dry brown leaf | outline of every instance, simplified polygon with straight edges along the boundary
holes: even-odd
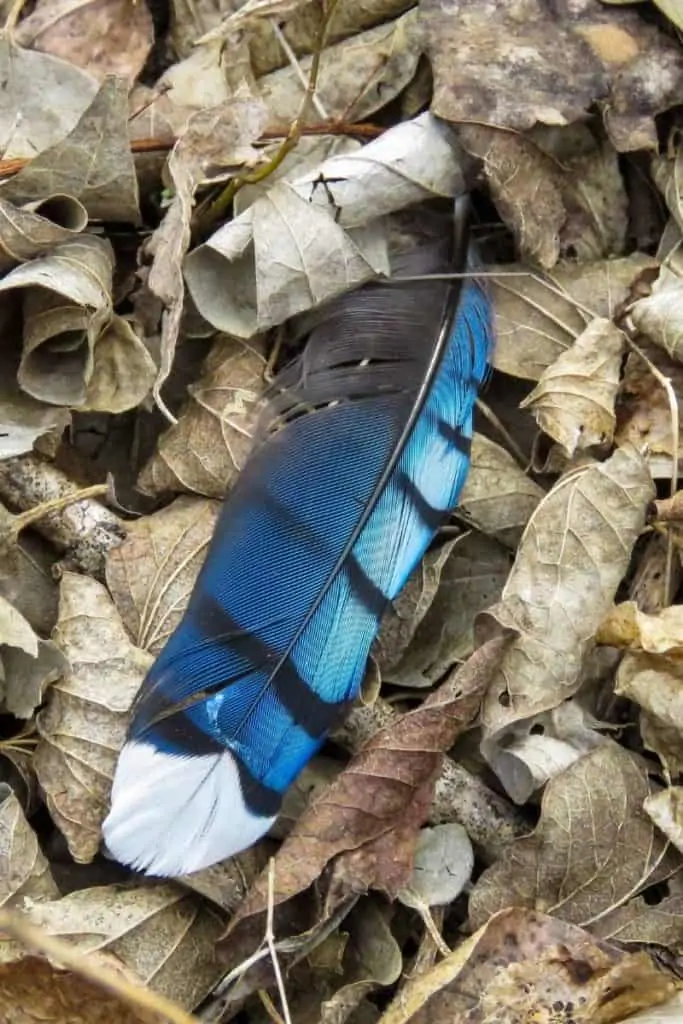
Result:
[[[68,667],[66,660],[53,642],[39,638],[23,615],[4,598],[0,596],[0,705],[4,712],[19,718],[30,719],[36,708],[41,704],[48,685],[58,679]]]
[[[108,324],[97,337],[94,353],[93,371],[87,386],[85,398],[81,409],[112,413],[121,413],[137,407],[145,398],[152,388],[157,374],[157,367],[144,342],[138,335],[129,321],[114,314]]]
[[[201,499],[181,497],[165,508],[130,524],[126,541],[108,552],[106,563],[106,580],[115,604],[129,634],[138,648],[157,654],[180,621],[212,536],[220,506],[217,502]]]
[[[613,742],[606,742],[580,759],[548,783],[543,796],[540,820],[533,834],[511,844],[496,864],[486,870],[474,886],[469,907],[471,926],[478,927],[499,910],[512,904],[533,908],[589,928],[635,896],[654,881],[664,879],[681,868],[681,856],[672,852],[643,810],[643,802],[651,791],[647,765]]]
[[[640,948],[643,944],[668,948],[675,955],[679,955],[683,934],[683,877],[680,872],[644,896],[635,897],[623,906],[617,908],[592,926],[590,931],[598,937],[627,946],[632,945]],[[667,893],[661,899],[659,889]]]
[[[87,224],[88,218],[86,210],[78,200],[66,195],[53,195],[40,203],[32,204],[33,208],[20,208],[0,197],[0,270],[5,271],[19,263],[23,263],[47,252],[56,245],[81,233]]]
[[[619,387],[625,337],[612,321],[600,317],[590,323],[570,348],[545,370],[537,385],[522,403],[522,407],[531,409],[541,429],[559,443],[569,457],[579,450],[611,441],[616,423],[614,408]]]
[[[635,327],[657,345],[661,346],[672,359],[683,362],[683,316],[680,311],[683,300],[683,281],[667,267],[662,267],[658,279],[652,284],[652,294],[635,302],[629,311]]]
[[[29,920],[50,935],[68,940],[84,953],[105,952],[113,956],[148,987],[184,1007],[192,1009],[205,997],[223,973],[214,956],[214,945],[224,926],[223,916],[177,885],[159,884],[133,887],[111,886],[84,889],[50,902],[31,902],[27,907]],[[22,959],[24,950],[11,940],[0,940],[0,963],[5,965]]]
[[[137,484],[141,492],[155,496],[169,492],[188,491],[221,500],[243,466],[247,454],[251,447],[256,404],[263,391],[265,362],[262,345],[257,338],[248,342],[221,336],[214,344],[204,364],[202,376],[188,387],[188,399],[176,423],[158,441],[157,450],[142,470]]]
[[[606,462],[590,465],[563,477],[536,508],[523,535],[514,565],[499,603],[484,616],[483,628],[513,627],[521,634],[509,647],[484,701],[482,716],[485,738],[490,739],[514,722],[552,708],[575,693],[579,684],[583,658],[593,644],[596,630],[613,602],[614,594],[627,569],[633,547],[645,523],[647,507],[655,492],[644,458],[633,449],[618,449]]]
[[[678,850],[683,852],[683,786],[671,786],[666,789],[650,795],[644,801],[644,809],[655,824],[674,845]],[[683,922],[680,930],[683,932]]]
[[[638,53],[615,70],[612,79],[610,101],[605,110],[605,124],[611,140],[618,152],[642,150],[657,151],[659,144],[655,117],[677,104],[683,84],[683,57],[679,46],[653,26],[646,26],[642,17],[630,22],[628,27],[629,43],[636,42]],[[604,52],[608,62],[613,53],[612,41],[606,31]]]
[[[7,84],[0,96],[0,137],[3,141],[3,158],[32,158],[44,150],[62,140],[73,128],[97,92],[98,83],[92,76],[66,62],[46,54],[17,47],[6,32],[0,39],[0,78]],[[49,95],[49,116],[46,116],[46,99]]]
[[[511,556],[496,541],[472,531],[456,540],[451,554],[441,573],[439,587],[430,607],[420,623],[402,660],[384,674],[389,681],[404,687],[435,685],[458,661],[466,660],[474,648],[474,624],[477,614],[498,600],[510,570]]]
[[[327,116],[352,122],[367,119],[397,96],[414,77],[422,51],[422,36],[419,28],[417,12],[414,8],[394,21],[389,21],[326,48],[323,52],[316,88],[316,96]],[[298,115],[304,93],[304,85],[294,68],[287,66],[258,79],[258,92],[276,123],[288,124]],[[299,62],[305,78],[309,76],[312,58],[307,56]]]
[[[646,653],[630,653],[622,659],[616,676],[615,693],[631,700],[641,708],[641,732],[644,745],[658,754],[669,773],[676,775],[683,770],[683,737],[681,728],[683,709],[683,663],[681,659]]]
[[[382,619],[381,627],[372,649],[372,655],[377,663],[381,677],[392,678],[392,671],[401,661],[405,653],[411,645],[417,629],[428,612],[438,590],[442,572],[457,541],[450,541],[428,551],[411,575],[400,593]]]
[[[51,874],[49,865],[39,846],[37,838],[27,821],[16,795],[6,785],[0,784],[0,906],[15,905],[22,909],[25,897],[34,900],[49,900],[57,897],[59,892]]]
[[[101,836],[100,825],[108,809],[108,800],[115,764],[129,723],[129,710],[152,658],[132,644],[104,586],[88,577],[65,572],[61,582],[59,619],[53,635],[57,644],[70,663],[70,670],[51,688],[46,706],[38,715],[37,723],[40,737],[34,760],[35,769],[53,819],[65,836],[72,856],[79,863],[89,863],[98,852]]]
[[[18,542],[0,554],[0,595],[19,611],[39,634],[49,635],[57,620],[58,588],[51,571],[57,556],[33,532],[23,534]]]
[[[627,359],[617,406],[617,429],[615,433],[615,442],[620,445],[631,443],[647,453],[648,466],[654,479],[671,479],[672,457],[674,447],[683,445],[683,427],[679,426],[679,439],[673,436],[671,398],[648,364],[639,354],[632,352]],[[641,337],[639,346],[646,356],[659,372],[669,379],[675,394],[683,394],[683,368],[679,362],[671,360],[661,349]]]
[[[137,177],[128,134],[127,84],[121,79],[109,78],[101,86],[69,132],[43,151],[15,176],[0,186],[0,196],[16,203],[44,200],[46,196],[66,195],[76,197],[85,207],[91,219],[139,223],[140,219]],[[140,0],[139,7],[144,9],[144,0]]]
[[[332,861],[334,875],[327,901],[329,914],[351,894],[365,891],[371,887],[396,891],[405,885],[412,867],[412,851],[419,826],[425,820],[442,754],[475,716],[482,692],[507,640],[497,641],[478,650],[458,673],[450,677],[414,711],[407,713],[387,728],[379,731],[353,760],[346,770],[311,804],[275,857],[274,905],[278,907],[309,887]],[[223,949],[228,960],[240,961],[245,955],[244,936],[253,934],[268,903],[268,878],[262,875],[232,920]]]
[[[515,549],[530,517],[544,495],[543,489],[530,478],[506,450],[485,436],[475,433],[472,440],[470,469],[458,503],[458,514],[473,524],[485,534],[492,536],[506,546]]]
[[[132,84],[142,70],[154,41],[154,29],[152,19],[145,0],[39,0],[28,17],[21,22],[16,32],[17,41],[22,45],[41,52],[49,53],[85,70],[103,81],[107,75],[118,76]]]
[[[588,263],[559,263],[546,278],[549,287],[541,280],[530,277],[505,277],[506,271],[517,273],[529,269],[519,265],[496,268],[501,273],[490,286],[494,305],[496,338],[493,361],[496,368],[512,376],[535,380],[564,352],[568,350],[593,317],[611,317],[628,296],[632,284],[644,269],[659,265],[651,258],[638,253],[626,258]]]
[[[615,606],[604,619],[596,635],[596,641],[603,644],[677,658],[683,657],[683,606],[677,605],[664,608],[657,614],[653,615],[642,612],[635,602],[629,601]]]
[[[575,1024],[613,1024],[631,1012],[664,1001],[676,986],[645,953],[625,954],[613,946],[597,941],[581,929],[532,910],[513,908],[501,911],[428,973],[410,977],[378,1024],[445,1024],[450,1021],[484,1024],[494,1021],[516,1024],[568,1022]]]

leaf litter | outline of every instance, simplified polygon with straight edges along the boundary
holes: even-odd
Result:
[[[260,0],[165,5],[137,0],[41,0],[24,11],[16,3],[0,40],[0,502],[0,1007],[6,1020],[222,1021],[421,1022],[678,1020],[683,942],[683,514],[679,488],[683,273],[680,4],[599,2]],[[497,339],[491,384],[481,395],[469,477],[459,507],[388,614],[375,649],[364,697],[296,786],[276,831],[251,851],[177,882],[141,881],[102,856],[101,833],[115,764],[139,681],[183,614],[224,497],[245,462],[265,381],[296,339],[285,322],[388,270],[395,237],[426,225],[450,196],[473,191],[476,235],[494,306]]]

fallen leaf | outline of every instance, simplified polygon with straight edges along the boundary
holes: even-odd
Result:
[[[127,540],[107,553],[106,580],[114,602],[129,635],[138,648],[157,654],[180,621],[211,539],[220,507],[217,502],[201,499],[181,497],[166,508],[129,524]]]
[[[522,407],[531,409],[540,428],[558,443],[570,458],[578,450],[611,442],[616,424],[615,405],[620,379],[625,337],[612,321],[601,318],[591,322],[570,348],[545,370],[536,386],[522,403]]]
[[[350,122],[366,120],[401,93],[414,77],[422,51],[422,36],[419,28],[417,11],[413,8],[394,21],[389,21],[335,44],[326,46],[322,56],[316,87],[316,97],[328,117],[343,119]],[[287,124],[297,117],[304,95],[304,86],[300,75],[294,67],[288,66],[261,77],[257,83],[258,92],[276,122]],[[305,57],[299,63],[306,82],[310,72],[312,57]]]
[[[274,861],[274,904],[276,908],[309,887],[332,860],[340,875],[338,888],[328,897],[330,914],[351,892],[366,891],[368,887],[383,888],[394,882],[399,889],[410,876],[411,860],[400,863],[409,851],[406,832],[412,832],[412,846],[426,812],[442,754],[475,716],[481,693],[506,641],[498,641],[479,649],[458,673],[450,677],[416,709],[377,733],[329,787],[310,805],[278,852]],[[262,875],[232,920],[221,951],[229,961],[244,959],[244,933],[252,934],[268,903],[268,878]],[[401,843],[391,832],[401,832]],[[414,817],[417,804],[421,817]]]
[[[110,788],[116,762],[129,722],[129,709],[152,659],[130,643],[123,624],[104,587],[89,577],[65,572],[61,580],[59,618],[53,637],[71,666],[51,688],[46,705],[39,713],[37,723],[40,739],[34,758],[34,766],[52,818],[65,836],[72,856],[79,863],[89,863],[97,854],[101,838],[101,823],[107,813]]]
[[[2,141],[4,158],[33,158],[62,139],[72,129],[97,92],[98,84],[94,78],[71,64],[49,55],[17,47],[5,32],[0,40],[0,80],[7,83],[0,96],[0,137]],[[52,98],[46,106],[46,95]]]
[[[596,636],[596,642],[636,651],[643,651],[657,655],[666,655],[671,658],[681,658],[683,654],[683,606],[677,605],[664,608],[656,615],[647,614],[641,611],[634,601],[619,603],[610,611],[600,626]]]
[[[476,532],[472,531],[456,540],[446,565],[442,568],[437,592],[429,608],[417,628],[410,644],[400,662],[383,673],[387,680],[404,687],[435,685],[458,661],[466,660],[474,648],[474,624],[477,614],[498,600],[510,570],[511,557],[499,543]]]
[[[474,525],[483,533],[493,537],[508,547],[515,549],[530,517],[544,495],[543,489],[530,478],[506,450],[485,436],[475,432],[472,441],[470,469],[458,503],[458,514]]]
[[[679,851],[683,851],[683,786],[671,786],[665,789],[650,795],[644,800],[643,808],[655,824],[674,845]]]
[[[425,1024],[429,1022],[462,1021],[474,1024],[503,1019],[508,1024],[523,1024],[571,1020],[575,1024],[612,1024],[637,1009],[664,1001],[676,986],[645,953],[627,954],[592,937],[573,925],[528,909],[512,908],[499,912],[429,972],[408,979],[378,1024]]]
[[[683,736],[681,732],[681,714],[683,710],[683,663],[680,658],[639,652],[627,654],[620,663],[615,679],[615,693],[632,701],[641,708],[641,732],[644,745],[659,755],[668,771],[675,776],[683,769]]]
[[[378,225],[378,218],[431,195],[451,195],[462,188],[462,175],[446,128],[425,114],[397,126],[358,151],[333,157],[294,183],[281,182],[188,255],[185,265],[185,280],[199,312],[210,323],[229,334],[246,338],[351,288],[389,269],[384,233]],[[326,180],[339,179],[323,190],[316,183],[323,174]],[[228,274],[232,287],[226,291],[225,282]],[[331,207],[328,192],[334,196],[335,208]],[[274,250],[279,254],[276,262],[271,258]]]
[[[49,900],[58,896],[58,888],[52,877],[49,865],[39,846],[36,835],[28,823],[16,795],[6,785],[0,784],[0,906],[15,905],[21,908],[26,898],[34,900]]]
[[[417,842],[412,876],[407,887],[399,892],[398,899],[406,905],[418,910],[425,906],[447,905],[455,899],[469,882],[474,865],[474,853],[466,830],[459,824],[447,824],[421,830]]]
[[[652,284],[652,294],[635,302],[629,310],[629,314],[636,328],[649,337],[651,341],[662,347],[673,360],[683,361],[683,320],[680,313],[680,307],[683,296],[683,281],[666,267],[662,267],[658,279]]]
[[[107,325],[98,336],[95,347],[93,372],[88,382],[82,409],[111,413],[122,413],[139,405],[151,390],[157,374],[157,367],[144,342],[138,335],[129,321],[114,314]]]
[[[143,493],[155,496],[170,492],[188,491],[219,499],[223,498],[243,466],[252,442],[256,406],[265,386],[263,377],[265,362],[262,345],[257,339],[247,342],[222,336],[216,340],[205,362],[201,378],[188,386],[188,398],[176,424],[170,427],[160,438],[155,452],[143,468],[138,480],[138,487]]]
[[[49,146],[43,148],[39,155],[17,174],[0,186],[0,196],[16,203],[44,200],[46,196],[66,195],[77,198],[85,207],[91,219],[127,222],[136,225],[140,222],[138,186],[135,165],[131,151],[128,132],[127,84],[121,79],[109,78],[100,86],[95,95],[89,95],[86,107],[80,111],[78,121]],[[144,9],[144,0],[137,1],[133,6]],[[128,4],[132,0],[120,0]]]
[[[644,525],[646,510],[655,491],[643,457],[633,449],[618,449],[606,462],[593,464],[565,475],[537,506],[522,537],[513,569],[503,590],[501,601],[482,617],[482,632],[506,626],[518,629],[520,634],[507,651],[483,703],[482,718],[485,739],[489,740],[512,723],[552,708],[575,693],[579,683],[583,658],[593,644],[595,632],[610,607],[617,588],[628,567],[632,549]]]
[[[3,711],[19,718],[31,718],[36,708],[41,704],[48,685],[56,680],[68,667],[66,660],[52,642],[39,638],[23,615],[4,598],[0,596],[0,705]]]
[[[88,218],[86,210],[77,200],[65,195],[55,195],[30,208],[22,208],[0,198],[0,270],[5,271],[19,263],[26,262],[47,252],[56,245],[81,233],[86,226]]]
[[[683,430],[679,429],[679,439],[673,436],[672,400],[659,378],[652,371],[652,365],[664,376],[668,378],[675,394],[681,393],[683,386],[683,368],[680,363],[672,360],[658,347],[641,337],[639,347],[649,362],[633,351],[627,358],[617,406],[617,427],[614,441],[619,445],[633,444],[645,451],[649,469],[654,479],[671,479],[672,456],[674,448],[683,442]]]
[[[675,993],[668,1001],[630,1016],[623,1024],[679,1024],[683,1018],[683,993]],[[665,7],[659,0],[655,0],[660,7]]]
[[[192,1009],[207,995],[223,973],[214,956],[214,944],[224,925],[223,917],[177,885],[159,884],[152,886],[107,886],[81,890],[50,902],[31,902],[27,908],[29,920],[50,935],[68,940],[84,953],[105,952],[114,957],[151,989],[185,1007]],[[0,940],[0,963],[6,965],[24,958],[24,950],[10,939]]]
[[[154,42],[154,29],[151,15],[144,0],[39,0],[30,14],[22,20],[16,31],[17,42],[34,50],[51,54],[87,71],[99,79],[105,79],[107,75],[116,75],[132,84],[141,72]]]
[[[496,864],[484,871],[472,890],[469,907],[471,926],[477,928],[498,911],[512,903],[549,913],[589,929],[616,908],[624,905],[655,879],[663,880],[681,868],[680,855],[672,853],[643,810],[643,802],[651,791],[646,763],[637,759],[616,744],[606,742],[574,763],[548,783],[543,796],[540,821],[532,835],[512,843]]]

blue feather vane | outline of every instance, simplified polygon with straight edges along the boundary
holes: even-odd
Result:
[[[357,698],[371,645],[387,605],[397,594],[455,504],[467,473],[474,401],[486,371],[491,337],[489,301],[479,283],[435,280],[398,283],[375,282],[345,295],[315,313],[302,355],[275,380],[252,454],[224,504],[210,547],[184,616],[144,680],[115,775],[111,810],[103,828],[107,848],[117,860],[154,875],[174,876],[201,869],[245,849],[266,833],[277,815],[284,792]],[[398,273],[409,276],[464,269],[467,245],[456,238],[450,257],[433,245],[403,255]]]

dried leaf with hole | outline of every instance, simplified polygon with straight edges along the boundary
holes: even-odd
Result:
[[[17,47],[6,32],[0,40],[0,79],[7,84],[0,94],[0,137],[3,141],[3,158],[32,158],[64,138],[73,128],[97,92],[98,84],[94,78],[71,64],[49,55]],[[51,98],[49,106],[49,117],[46,117],[46,96]]]
[[[37,718],[40,741],[35,753],[34,766],[52,818],[65,836],[72,856],[78,863],[89,863],[97,853],[101,837],[100,825],[108,809],[109,792],[116,762],[128,724],[130,707],[151,660],[148,655],[131,644],[121,620],[104,587],[89,577],[65,573],[61,580],[59,619],[53,635],[58,646],[70,663],[70,670],[51,688],[47,703]]]
[[[50,935],[67,940],[86,954],[105,951],[113,956],[153,991],[175,1001],[179,1005],[192,1009],[209,993],[223,972],[214,955],[214,945],[224,926],[223,916],[177,885],[158,884],[131,887],[111,886],[84,889],[50,902],[30,903],[27,908],[29,920]],[[7,938],[0,940],[0,964],[22,962],[25,952],[18,944]]]
[[[112,597],[129,635],[137,647],[157,654],[181,619],[212,536],[220,506],[217,502],[201,499],[181,497],[164,509],[131,523],[125,542],[108,552],[106,563],[106,579]]]
[[[615,403],[619,387],[624,346],[624,336],[611,320],[600,318],[592,321],[570,348],[545,370],[537,385],[522,403],[522,408],[530,408],[540,428],[560,445],[570,458],[579,450],[611,441],[616,426]]]
[[[18,27],[16,37],[20,44],[41,52],[49,53],[85,70],[100,79],[115,75],[132,85],[144,66],[154,41],[154,26],[145,0],[40,0]]]
[[[155,496],[170,492],[187,491],[222,500],[243,466],[251,446],[257,403],[263,391],[265,362],[262,343],[257,338],[247,342],[221,336],[215,342],[206,360],[199,380],[188,386],[188,399],[176,423],[162,435],[157,444],[157,449],[143,469],[138,480],[138,487],[143,493]]]
[[[389,269],[385,237],[379,219],[388,213],[433,195],[452,195],[463,189],[462,173],[448,128],[426,114],[397,126],[356,152],[333,157],[293,183],[279,182],[268,193],[188,255],[185,265],[185,280],[200,314],[218,329],[244,339],[347,290]],[[323,174],[326,180],[341,179],[323,189],[317,184]],[[232,289],[226,292],[225,283],[228,274]],[[275,264],[271,256],[276,250],[279,258]]]
[[[509,647],[484,701],[482,716],[485,738],[489,740],[516,721],[553,708],[577,691],[584,656],[592,646],[597,629],[610,607],[617,589],[628,567],[632,549],[643,527],[648,505],[655,492],[644,458],[632,448],[618,449],[608,460],[566,474],[538,505],[527,526],[500,602],[481,617],[483,634],[502,628],[517,628],[521,634]]]
[[[57,897],[59,892],[50,871],[48,862],[41,850],[36,836],[26,819],[16,795],[3,782],[0,786],[0,906],[15,905],[22,909],[26,897],[35,900],[49,900]]]
[[[544,495],[543,489],[524,472],[512,456],[502,447],[483,435],[475,433],[472,441],[470,469],[458,503],[458,514],[474,525],[483,533],[491,536],[510,548],[515,549],[530,517]]]
[[[140,223],[138,186],[135,163],[129,147],[127,85],[122,79],[109,78],[101,86],[65,137],[61,136],[11,179],[0,185],[0,196],[16,203],[45,200],[46,195],[65,195],[77,198],[85,207],[91,219]],[[145,8],[142,0],[138,6]]]
[[[378,1024],[445,1024],[450,1021],[467,1021],[473,1024],[504,1020],[508,1024],[570,1020],[575,1024],[613,1024],[638,1009],[663,1002],[676,987],[645,953],[627,954],[603,942],[598,942],[579,928],[532,910],[511,907],[498,913],[445,959],[427,972],[409,977]]]
[[[274,904],[277,908],[308,888],[332,862],[326,914],[330,914],[352,894],[373,887],[395,892],[410,879],[413,850],[419,826],[425,821],[442,754],[475,716],[481,695],[507,641],[496,640],[477,651],[465,665],[417,708],[378,732],[330,786],[312,802],[274,858]],[[222,950],[229,961],[239,962],[245,955],[244,935],[253,935],[268,904],[268,878],[262,875],[233,918]]]
[[[661,881],[680,870],[683,863],[679,854],[671,850],[643,810],[643,802],[651,793],[647,764],[613,742],[605,742],[550,781],[544,792],[539,823],[532,835],[512,843],[496,864],[486,869],[475,885],[470,898],[470,920],[473,927],[479,927],[496,912],[514,903],[558,916],[589,929],[616,908],[625,905],[656,879]]]

